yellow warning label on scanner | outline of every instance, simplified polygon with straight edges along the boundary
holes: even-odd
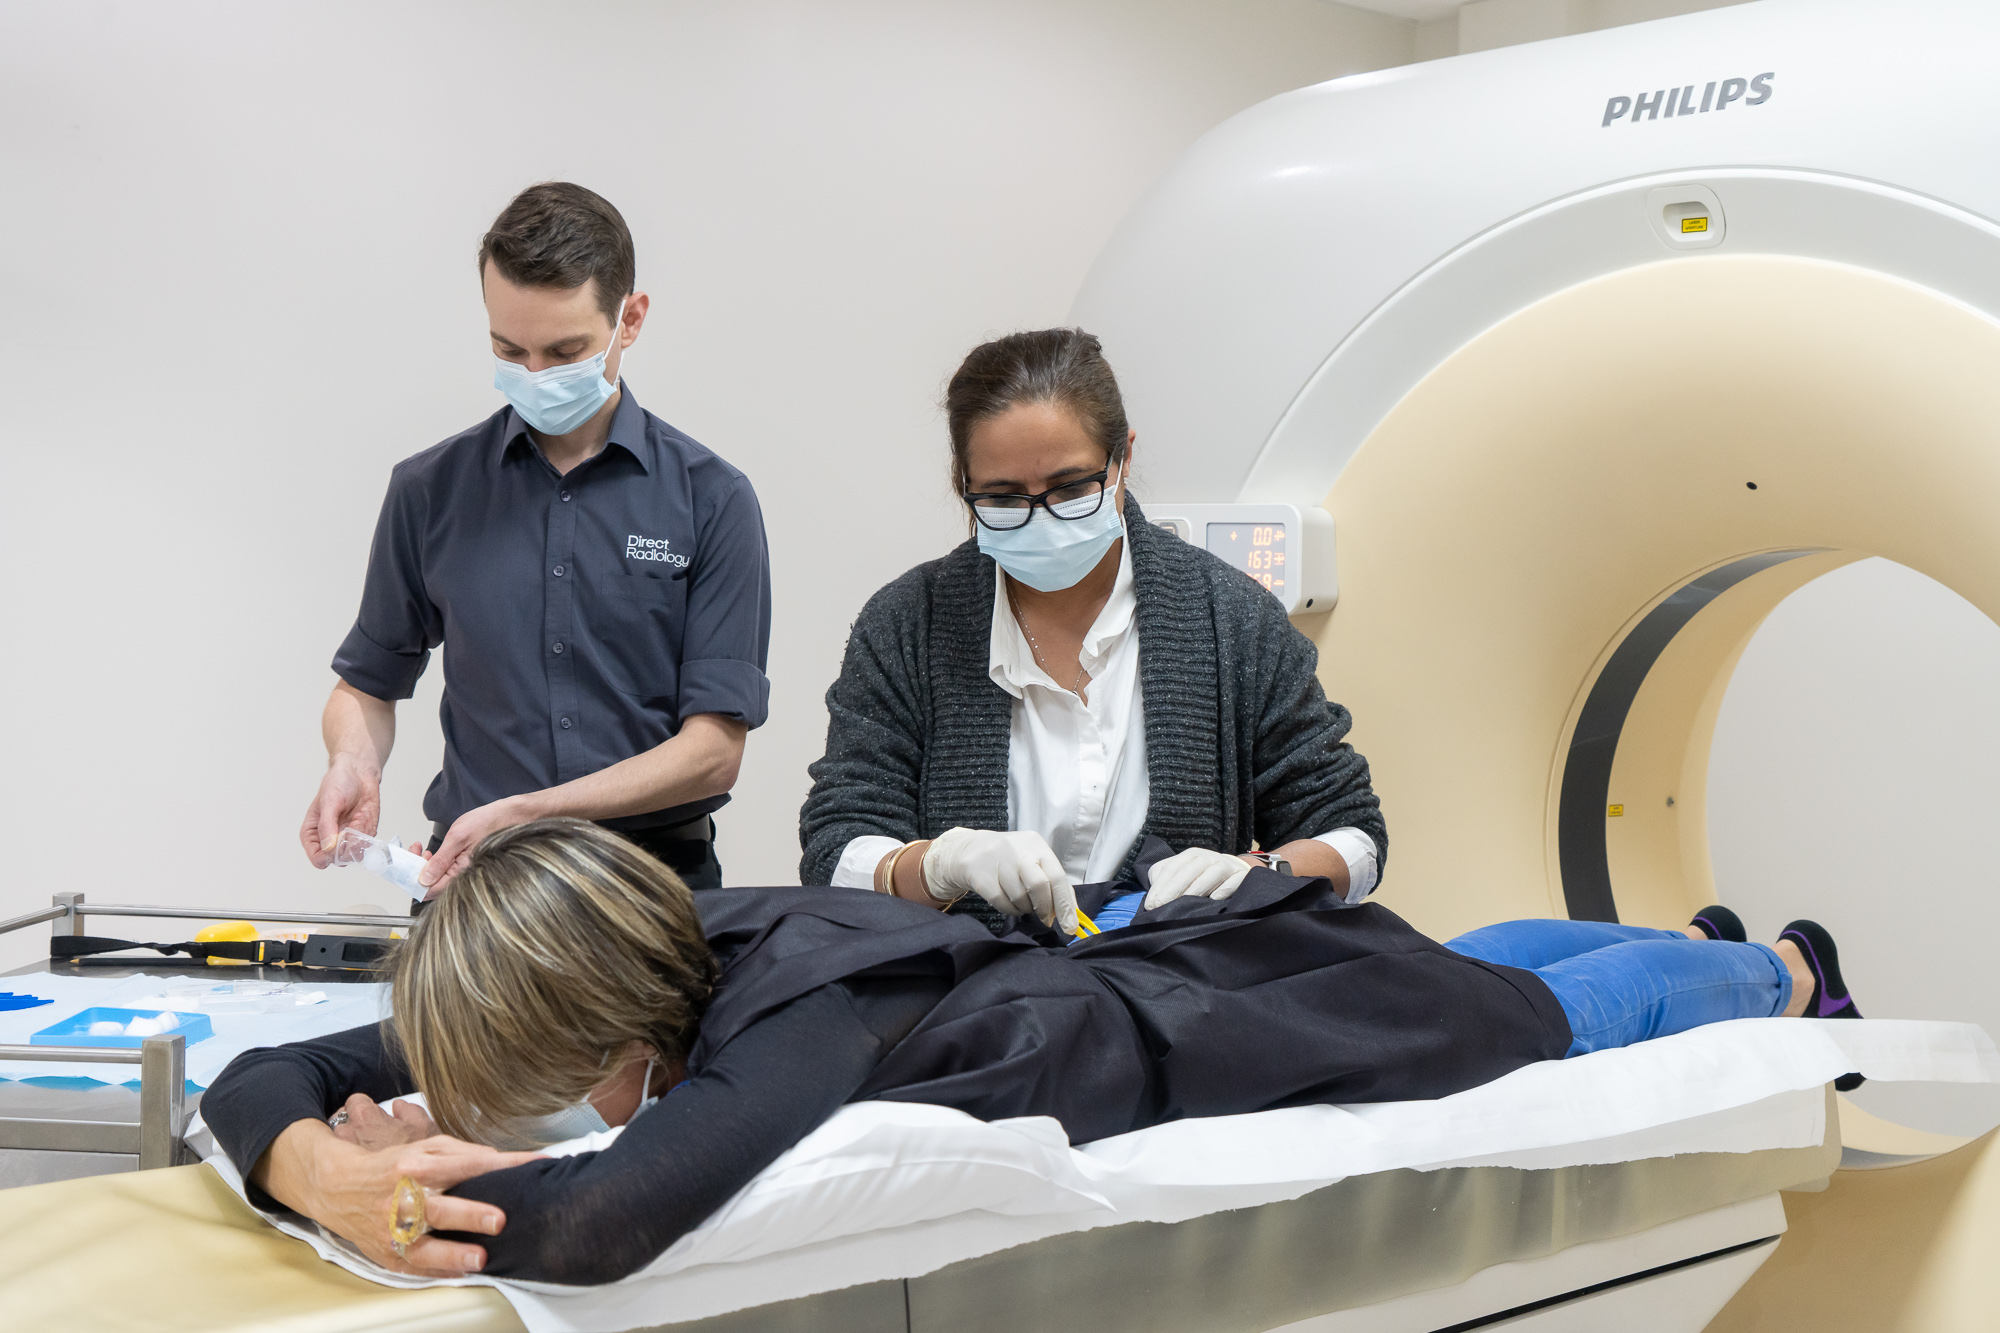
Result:
[[[1681,220],[1680,227],[1681,233],[1702,233],[1707,231],[1709,219],[1705,216],[1700,217],[1688,217]]]
[[[1607,817],[1622,817],[1624,810],[1623,803],[1619,804],[1612,804],[1607,807]]]

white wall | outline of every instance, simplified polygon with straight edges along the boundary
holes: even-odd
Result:
[[[2000,786],[2000,626],[1945,586],[1900,565],[1877,559],[1840,568],[1782,601],[1745,650],[1719,713],[1710,767],[1709,824],[1718,891],[1743,917],[1753,939],[1771,940],[1790,919],[1810,916],[1833,930],[1858,1003],[1869,1017],[1973,1020],[2000,1035],[2000,994],[1992,985],[1991,943],[2000,939],[2000,863],[1994,845]],[[1943,1132],[1976,1133],[2000,1123],[2000,1089],[1869,1084],[1856,1097],[1879,1115]]]
[[[1413,57],[1421,61],[1638,23],[1747,2],[1743,0],[1471,0],[1454,6],[1443,0],[1358,0],[1365,8],[1412,18],[1418,25],[1413,37]]]
[[[7,412],[0,505],[5,864],[0,917],[35,908],[66,887],[109,901],[331,909],[388,895],[357,872],[312,872],[294,841],[323,761],[316,729],[333,651],[353,618],[374,514],[392,463],[482,418],[496,406],[472,257],[479,233],[512,192],[539,178],[575,178],[612,198],[631,223],[655,315],[627,364],[640,401],[742,466],[758,485],[771,535],[776,591],[771,723],[755,734],[720,844],[731,883],[796,881],[796,817],[848,623],[868,592],[959,539],[934,400],[961,353],[988,334],[1059,322],[1106,232],[1178,151],[1225,116],[1284,89],[1409,59],[1413,24],[1314,0],[1024,0],[430,5],[94,2],[0,7],[0,389]],[[436,663],[403,720],[385,791],[385,829],[414,837],[439,752]],[[42,927],[0,939],[0,966],[24,962],[45,947]]]

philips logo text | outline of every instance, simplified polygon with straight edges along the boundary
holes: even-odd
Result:
[[[688,556],[670,551],[671,542],[666,539],[644,537],[636,535],[629,535],[624,553],[626,559],[664,563],[679,569],[688,566]]]
[[[1775,72],[1765,72],[1747,80],[1739,77],[1706,82],[1697,98],[1695,84],[1630,97],[1613,95],[1605,105],[1601,127],[1608,127],[1614,122],[1629,117],[1628,123],[1723,111],[1739,101],[1744,106],[1758,106],[1770,99]]]

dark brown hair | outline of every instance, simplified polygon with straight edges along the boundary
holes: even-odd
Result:
[[[621,301],[634,290],[636,268],[633,241],[621,214],[607,200],[580,185],[564,182],[544,182],[524,189],[502,211],[481,239],[478,258],[482,281],[489,260],[503,277],[516,285],[572,290],[595,278],[598,306],[614,322]]]
[[[1119,388],[1096,337],[1078,328],[1062,328],[1014,333],[981,345],[969,353],[949,382],[944,401],[950,436],[954,493],[963,493],[967,487],[966,458],[971,433],[977,425],[1025,403],[1054,403],[1069,411],[1103,447],[1111,464],[1123,461],[1129,432]]]

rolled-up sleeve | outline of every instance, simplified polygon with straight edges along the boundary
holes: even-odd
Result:
[[[682,720],[701,713],[734,717],[754,729],[768,718],[770,686],[766,673],[771,621],[771,596],[768,547],[759,505],[748,479],[739,477],[709,513],[701,528],[699,555],[690,576],[680,672],[678,715]]]
[[[332,668],[344,682],[365,694],[385,700],[409,699],[442,635],[442,616],[424,588],[422,553],[424,496],[404,468],[399,467],[393,475],[374,534],[359,615],[333,659]]]
[[[1311,838],[1340,828],[1365,833],[1375,852],[1376,876],[1386,864],[1387,833],[1366,760],[1345,739],[1353,723],[1347,708],[1328,700],[1317,676],[1317,648],[1289,622],[1275,598],[1255,592],[1243,606],[1247,613],[1238,632],[1258,649],[1243,660],[1257,662],[1240,688],[1242,697],[1255,700],[1254,778],[1254,832],[1261,846],[1274,849],[1296,838]]]

